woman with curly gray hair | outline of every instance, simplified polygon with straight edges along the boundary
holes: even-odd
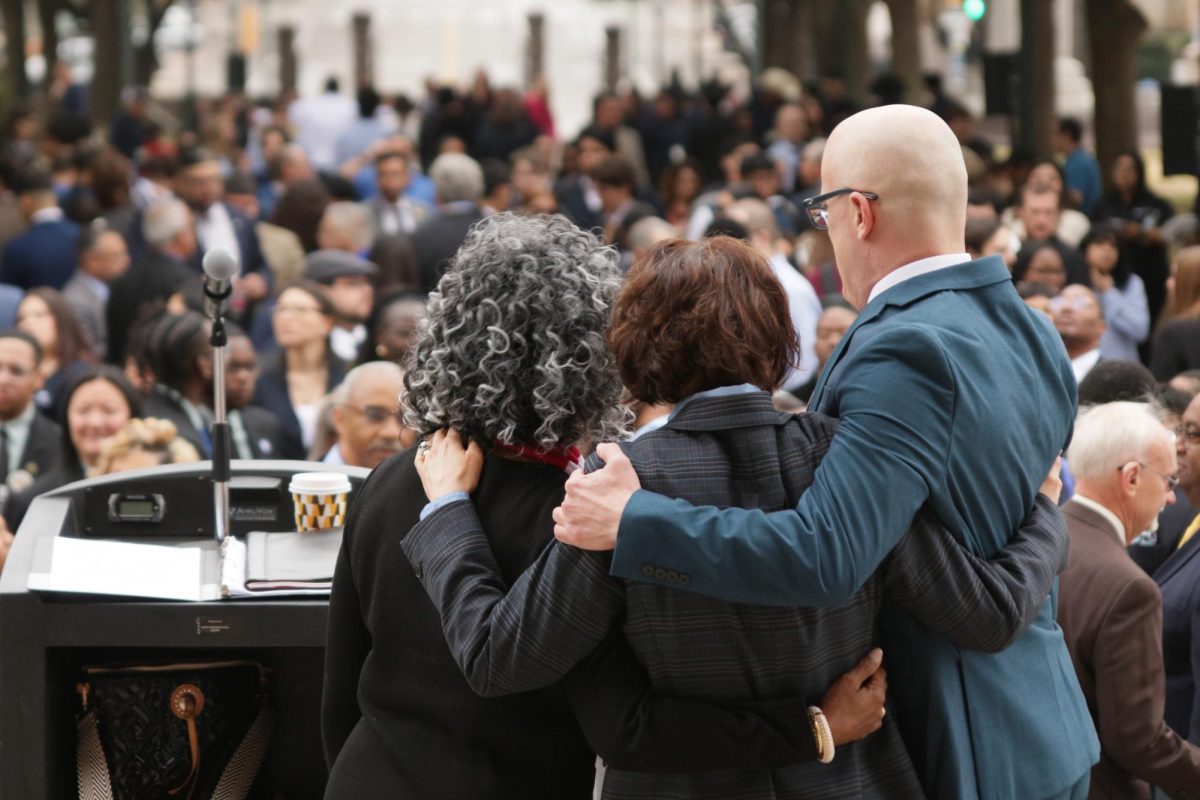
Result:
[[[637,761],[642,769],[694,769],[707,760],[726,766],[754,759],[796,760],[799,741],[808,738],[804,699],[773,702],[761,717],[711,704],[652,697],[647,677],[621,636],[577,672],[577,681],[513,697],[486,700],[476,695],[462,676],[443,638],[440,619],[398,544],[423,518],[424,494],[411,449],[381,463],[361,489],[347,521],[331,599],[322,717],[324,748],[331,771],[326,797],[487,798],[591,798],[594,751],[619,764]],[[474,495],[475,507],[489,529],[511,531],[490,540],[500,569],[510,581],[531,564],[552,540],[551,510],[562,500],[567,471],[579,460],[576,445],[619,437],[627,418],[618,401],[620,385],[604,336],[619,283],[615,252],[562,217],[520,217],[502,213],[477,224],[429,301],[427,315],[406,380],[407,424],[423,433],[453,426],[488,450]]]
[[[605,339],[612,304],[620,284],[616,253],[562,217],[524,217],[502,213],[479,224],[458,253],[454,269],[445,275],[428,301],[428,326],[418,341],[414,367],[405,374],[407,424],[424,435],[450,427],[477,441],[512,447],[534,446],[550,452],[585,440],[604,441],[620,437],[628,420],[619,404],[620,382]]]

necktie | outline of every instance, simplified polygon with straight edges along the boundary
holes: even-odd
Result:
[[[1200,514],[1197,514],[1196,518],[1193,519],[1181,538],[1177,549],[1181,549],[1188,541],[1193,536],[1200,530]]]
[[[0,425],[0,483],[6,481],[9,473],[8,436],[6,426]]]

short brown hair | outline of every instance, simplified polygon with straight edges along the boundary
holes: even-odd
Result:
[[[650,404],[675,403],[699,391],[746,382],[770,391],[778,387],[795,361],[799,347],[785,293],[766,259],[750,245],[729,237],[719,236],[695,242],[677,239],[656,243],[632,267],[614,308],[609,340],[622,379],[633,398]]]

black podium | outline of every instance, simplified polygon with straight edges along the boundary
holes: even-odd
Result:
[[[197,602],[135,600],[106,596],[31,592],[26,589],[29,573],[45,570],[46,540],[56,537],[103,538],[164,544],[188,541],[213,547],[213,490],[207,461],[108,476],[75,483],[40,497],[31,506],[16,537],[0,581],[0,800],[31,800],[75,797],[75,723],[81,706],[74,687],[83,666],[128,661],[252,659],[268,666],[276,732],[251,796],[284,800],[320,798],[327,778],[320,743],[319,714],[327,608],[327,599],[258,599]],[[232,533],[294,530],[288,482],[295,472],[338,471],[351,477],[351,506],[368,470],[288,461],[233,461],[231,487]]]

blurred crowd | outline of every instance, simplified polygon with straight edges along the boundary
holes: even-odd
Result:
[[[819,194],[824,136],[856,108],[836,74],[805,87],[781,71],[767,70],[747,94],[712,82],[690,91],[673,84],[648,97],[633,91],[598,94],[582,131],[559,131],[542,80],[526,91],[494,86],[482,70],[465,88],[428,83],[425,97],[385,96],[366,85],[351,94],[331,78],[319,94],[256,101],[237,94],[201,102],[181,122],[143,90],[129,89],[107,131],[93,131],[78,86],[52,93],[44,109],[11,107],[0,142],[0,330],[0,468],[6,525],[14,531],[33,496],[74,479],[137,461],[103,455],[110,443],[153,451],[159,461],[209,457],[213,372],[199,270],[205,252],[224,249],[237,259],[226,384],[236,458],[310,458],[372,467],[416,439],[403,425],[397,401],[407,359],[431,293],[474,222],[498,212],[562,215],[618,248],[625,269],[655,242],[725,234],[743,239],[766,256],[786,292],[802,351],[776,400],[784,408],[803,408],[823,364],[857,313],[844,300],[828,234],[805,212],[805,201]],[[1176,408],[1200,388],[1200,252],[1194,214],[1180,213],[1149,189],[1141,155],[1125,152],[1103,176],[1076,120],[1060,120],[1057,159],[1041,159],[986,139],[969,111],[930,83],[927,101],[958,136],[971,180],[966,242],[973,254],[1003,256],[1022,297],[1054,319],[1080,380],[1102,359],[1140,361],[1175,392]],[[187,448],[171,446],[168,426],[130,428],[140,418],[164,420]],[[644,423],[664,410],[634,408]]]

